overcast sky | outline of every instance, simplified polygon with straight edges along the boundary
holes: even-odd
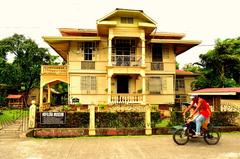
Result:
[[[158,31],[171,32],[176,32],[185,33],[186,37],[183,39],[198,40],[202,40],[202,44],[193,48],[177,57],[177,61],[179,62],[181,67],[187,63],[192,63],[198,61],[199,54],[206,53],[209,49],[213,48],[214,42],[217,38],[223,39],[228,38],[234,38],[240,36],[240,0],[0,0],[0,38],[8,37],[15,33],[22,34],[36,41],[42,47],[50,47],[40,38],[43,36],[59,36],[58,28],[68,27],[69,28],[85,28],[96,29],[96,20],[111,12],[117,8],[135,9],[142,10],[149,16],[158,23]],[[53,53],[55,51],[49,50]]]

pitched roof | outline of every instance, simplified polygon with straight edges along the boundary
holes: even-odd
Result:
[[[206,95],[237,95],[235,94],[240,93],[240,87],[230,87],[232,88],[228,87],[230,88],[208,88],[202,89],[195,91],[194,91],[190,94]]]
[[[21,95],[14,95],[10,94],[5,98],[10,99],[19,99],[23,96]]]
[[[181,70],[176,70],[176,75],[185,75],[192,76],[196,76],[201,75],[199,73],[195,73],[187,71]]]

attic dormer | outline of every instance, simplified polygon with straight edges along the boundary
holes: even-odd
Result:
[[[142,28],[145,30],[145,34],[147,35],[151,33],[157,27],[157,23],[145,14],[142,10],[138,10],[122,9],[117,8],[117,9],[109,14],[98,20],[97,19],[97,24],[98,34],[104,35],[108,35],[109,28],[114,27],[119,27],[138,28]]]

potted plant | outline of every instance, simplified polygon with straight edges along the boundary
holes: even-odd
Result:
[[[81,111],[80,110],[82,106],[82,105],[79,101],[76,105],[77,109],[77,111]]]
[[[64,112],[70,111],[71,109],[71,107],[67,105],[64,105],[62,109],[63,109]]]
[[[99,104],[98,106],[100,111],[101,110],[102,111],[107,109],[107,104]]]

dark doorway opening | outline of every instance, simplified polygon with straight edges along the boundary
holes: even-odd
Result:
[[[129,93],[129,76],[118,76],[117,79],[117,93]]]

